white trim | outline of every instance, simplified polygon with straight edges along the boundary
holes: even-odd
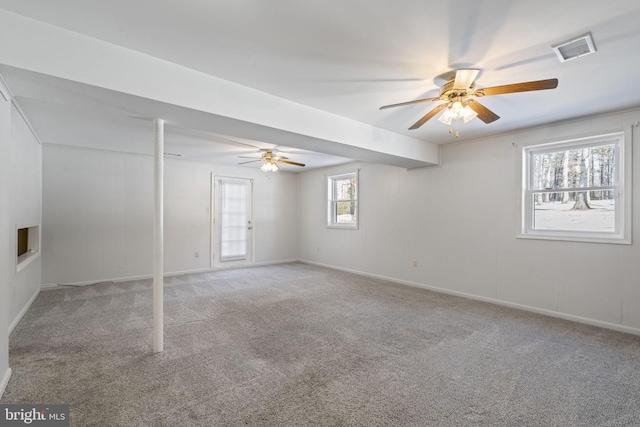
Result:
[[[636,328],[579,316],[569,314],[506,301],[493,298],[485,297],[423,284],[364,272],[315,262],[306,260],[298,260],[303,263],[351,273],[359,275],[383,280],[404,285],[430,290],[436,292],[489,303],[497,305],[521,310],[589,325],[631,334],[636,335],[640,335],[640,328]]]
[[[0,383],[0,398],[2,397],[5,391],[12,374],[12,369],[8,366],[6,370],[1,382]]]
[[[1,96],[5,99],[4,100],[8,102],[9,101],[6,96],[3,90],[2,91],[2,87],[0,87],[0,95],[3,95]]]
[[[40,257],[40,251],[35,251],[37,252],[23,254],[22,256],[17,258],[16,265],[16,273],[19,273],[31,263],[39,257]]]
[[[571,235],[565,234],[568,232],[561,230],[555,234],[553,230],[549,231],[544,231],[537,231],[536,234],[523,234],[521,233],[516,236],[518,239],[529,240],[548,240],[553,241],[576,242],[590,243],[609,244],[617,244],[628,245],[632,244],[631,239],[624,239],[613,237],[610,238],[606,237],[589,236],[587,232],[574,231]],[[605,233],[598,233],[598,236],[600,236]]]
[[[153,279],[153,273],[149,274],[134,276],[130,276],[115,278],[110,278],[87,281],[74,282],[59,284],[61,283],[47,283],[41,284],[40,289],[43,291],[62,289],[70,286],[73,287],[87,286],[101,283],[114,282],[114,283],[131,281]],[[170,273],[165,273],[164,275],[165,277],[175,275]],[[191,272],[186,272],[184,273],[175,273],[178,274],[187,274]]]
[[[34,128],[31,124],[27,117],[22,108],[16,100],[4,77],[0,73],[0,80],[4,86],[5,89],[7,90],[9,99],[8,100],[7,96],[2,89],[2,87],[0,84],[0,92],[5,100],[9,101],[10,100],[12,104],[16,109],[29,129],[32,134],[40,145],[43,145],[42,141],[39,137]]]
[[[11,99],[12,103],[22,118],[32,134],[36,140],[41,146],[43,145],[42,141],[36,132],[34,128],[28,119],[22,108],[17,102],[14,98]]]
[[[43,142],[43,147],[49,147],[96,152],[137,156],[147,158],[154,158],[153,154],[148,154],[130,151],[116,150],[104,148],[86,147],[63,144],[47,142]],[[236,166],[231,164],[219,163],[212,161],[201,160],[196,158],[183,157],[175,157],[167,153],[165,156],[165,161],[174,162],[174,161],[183,162],[190,162],[207,165],[229,167]],[[313,167],[308,166],[304,168],[287,170],[279,169],[278,174],[295,174],[325,167],[323,166]],[[339,166],[347,163],[341,163],[334,165],[327,166],[326,167]],[[419,166],[413,169],[427,167],[432,167],[432,165],[427,166]]]
[[[293,259],[274,261],[269,261],[257,263],[255,263],[252,265],[258,267],[261,266],[276,265],[280,264],[293,263],[300,262],[300,260],[296,258],[297,259]]]
[[[8,331],[10,335],[14,329],[19,323],[28,310],[39,294],[40,292],[40,288],[38,288],[16,317],[15,317],[10,325]]]
[[[13,94],[2,74],[0,74],[0,93],[5,100],[5,101],[9,102],[13,98]]]
[[[111,282],[116,283],[140,280],[146,280],[154,278],[152,273],[144,275],[115,278],[77,282],[65,283],[66,284],[49,283],[41,284],[40,289],[42,291],[56,290],[63,289],[70,287],[79,287]],[[227,265],[214,268],[207,268],[170,272],[165,272],[163,277],[169,277],[190,274],[204,273],[211,272],[243,268],[248,268],[264,266],[299,262],[299,259],[285,259],[287,260],[268,261],[266,262],[254,263],[247,265]]]

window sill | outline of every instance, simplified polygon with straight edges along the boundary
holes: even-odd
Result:
[[[330,229],[341,229],[356,230],[358,229],[358,225],[346,225],[330,224],[332,225],[327,225],[327,228]]]
[[[27,252],[19,257],[17,259],[16,272],[20,272],[21,271],[25,268],[32,262],[40,256],[40,251],[35,251],[33,252]]]
[[[606,237],[570,235],[560,235],[553,233],[532,233],[530,234],[520,234],[516,236],[519,239],[546,240],[558,241],[591,243],[610,244],[623,244],[630,245],[632,243],[630,238],[614,237]]]

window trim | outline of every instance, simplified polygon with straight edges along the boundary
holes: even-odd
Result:
[[[327,192],[327,228],[356,230],[359,229],[359,212],[360,208],[359,197],[360,189],[359,170],[355,170],[357,171],[327,176],[326,178]],[[355,215],[354,213],[355,224],[336,223],[333,213],[333,204],[338,202],[334,197],[334,181],[348,177],[351,177],[355,175],[356,184]]]
[[[518,156],[518,186],[519,190],[518,217],[518,229],[517,238],[616,244],[631,244],[631,197],[632,193],[631,182],[632,137],[630,126],[623,131],[610,131],[595,135],[551,141],[522,144],[518,145],[520,152]],[[616,179],[618,191],[618,196],[616,200],[616,232],[608,232],[561,230],[533,230],[532,225],[533,210],[532,194],[539,191],[533,190],[531,162],[532,153],[539,154],[562,150],[569,147],[573,149],[597,146],[613,139],[617,145],[616,154],[617,175]]]

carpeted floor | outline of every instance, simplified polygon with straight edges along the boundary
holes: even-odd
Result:
[[[640,426],[640,337],[615,332],[323,268],[298,263],[170,277],[165,280],[165,352],[151,353],[152,293],[150,280],[43,291],[10,337],[10,362],[14,372],[1,403],[69,403],[73,426],[535,426]]]

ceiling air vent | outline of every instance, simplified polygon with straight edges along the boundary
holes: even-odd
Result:
[[[561,62],[563,62],[596,52],[595,45],[592,38],[591,33],[587,33],[571,40],[554,45],[552,47]]]

